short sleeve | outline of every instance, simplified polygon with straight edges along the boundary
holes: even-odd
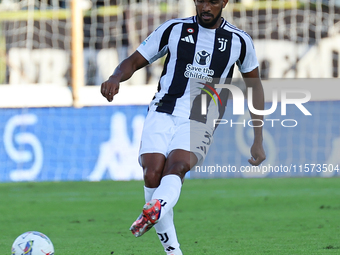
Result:
[[[255,49],[252,40],[248,34],[244,33],[244,35],[240,36],[241,42],[241,53],[237,63],[239,70],[242,73],[246,73],[250,72],[260,65],[259,64],[256,55]]]
[[[151,63],[164,56],[168,51],[168,41],[171,30],[174,24],[173,20],[170,20],[161,25],[146,38],[137,49],[138,52],[150,63]]]

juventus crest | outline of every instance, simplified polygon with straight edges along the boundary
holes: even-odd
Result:
[[[224,38],[218,38],[218,42],[220,43],[220,47],[217,49],[220,50],[222,52],[224,52],[226,49],[227,42],[228,40]]]

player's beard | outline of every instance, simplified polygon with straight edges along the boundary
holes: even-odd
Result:
[[[204,22],[202,18],[201,19],[202,12],[199,16],[198,13],[197,6],[196,8],[197,15],[199,22],[199,23],[202,27],[206,28],[210,28],[214,26],[218,21],[221,17],[222,11],[222,7],[221,9],[217,16],[210,22],[208,23]]]

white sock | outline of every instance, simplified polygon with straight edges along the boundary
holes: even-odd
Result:
[[[163,246],[165,251],[167,252],[167,249],[178,248],[179,246],[173,220],[173,210],[171,210],[165,215],[164,216],[154,227],[159,238]],[[154,192],[157,188],[149,188],[145,186],[144,187],[144,193],[145,201],[146,203],[150,201]]]
[[[167,175],[162,178],[159,186],[154,192],[151,199],[160,199],[162,206],[161,213],[159,222],[154,226],[158,236],[164,248],[165,252],[169,252],[175,249],[179,251],[179,245],[173,219],[173,208],[178,201],[182,185],[182,182],[180,177],[176,175]]]
[[[161,243],[163,245],[165,253],[166,252],[173,251],[174,249],[179,250],[180,243],[179,245],[178,241],[177,236],[174,224],[173,217],[173,209],[172,209],[166,213],[158,223],[154,225],[154,227]]]
[[[182,183],[181,179],[178,175],[170,174],[172,175],[167,175],[162,178],[160,184],[156,190],[154,192],[152,196],[152,199],[156,199],[160,200],[162,206],[161,209],[160,219],[162,219],[166,213],[170,211],[176,204],[179,198],[180,193],[182,185]]]
[[[181,191],[182,182],[179,176],[175,175],[167,175],[162,178],[159,188],[149,188],[144,186],[144,191],[145,201],[148,202],[153,199],[157,199],[161,200],[162,207],[161,211],[161,215],[158,223],[154,227],[161,243],[163,245],[165,252],[169,252],[174,250],[181,252],[179,248],[180,244],[178,242],[177,236],[174,224],[173,217],[173,208],[177,202]]]
[[[157,188],[149,188],[145,186],[144,187],[144,193],[145,203],[149,202],[152,198],[152,196],[154,192]]]

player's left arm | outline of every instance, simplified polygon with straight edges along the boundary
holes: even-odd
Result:
[[[259,75],[258,67],[247,73],[242,73],[243,78],[245,82],[247,88],[252,88],[253,105],[255,109],[260,110],[264,110],[264,93],[262,85]],[[248,161],[250,164],[256,166],[261,164],[266,158],[265,152],[263,148],[263,138],[262,127],[261,123],[253,123],[254,129],[254,140],[253,144],[251,148],[251,157]],[[263,121],[263,116],[254,114],[250,111],[251,119],[258,119]]]

